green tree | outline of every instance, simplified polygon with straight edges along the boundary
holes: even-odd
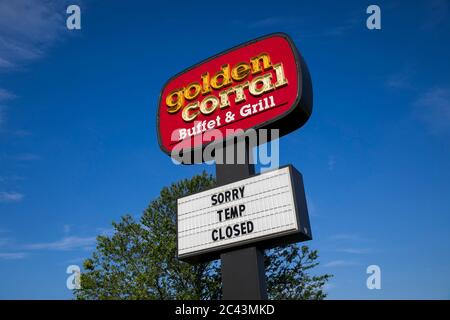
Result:
[[[204,172],[195,176],[191,179],[186,179],[162,189],[159,197],[151,202],[138,222],[128,215],[122,217],[120,222],[113,222],[114,232],[111,236],[103,235],[97,237],[97,246],[91,258],[84,260],[84,271],[81,276],[81,289],[75,291],[76,299],[221,299],[220,261],[192,265],[178,261],[176,257],[176,207],[178,198],[201,191],[214,185],[215,179]],[[268,250],[265,254],[266,273],[269,298],[276,299],[322,299],[327,296],[322,288],[331,276],[327,274],[316,276],[310,274],[311,269],[318,265],[318,252],[295,244]]]

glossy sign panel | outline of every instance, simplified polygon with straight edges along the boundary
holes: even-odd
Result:
[[[258,175],[236,182],[215,188],[178,199],[177,225],[178,255],[180,259],[192,256],[198,256],[203,252],[222,250],[227,247],[256,242],[261,243],[261,240],[292,234],[301,233],[307,239],[311,239],[311,234],[302,184],[294,179],[292,166],[283,168]]]
[[[175,148],[190,151],[203,148],[210,143],[224,140],[236,134],[235,130],[243,130],[265,128],[278,128],[282,136],[302,126],[309,118],[312,108],[312,87],[308,70],[302,58],[290,38],[284,34],[273,34],[249,42],[219,54],[184,71],[170,79],[162,89],[158,108],[157,125],[159,143],[163,151],[170,154]],[[209,135],[210,131],[215,131],[219,134]]]

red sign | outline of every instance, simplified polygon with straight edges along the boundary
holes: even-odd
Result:
[[[189,151],[204,148],[207,144],[224,140],[234,135],[234,131],[238,129],[242,130],[267,128],[272,129],[280,129],[280,136],[288,133],[302,126],[308,119],[312,110],[312,87],[307,67],[292,41],[287,35],[277,33],[251,41],[221,53],[190,68],[171,78],[162,89],[158,109],[157,126],[159,143],[163,151],[169,154],[175,149]],[[212,130],[219,134],[208,135]]]

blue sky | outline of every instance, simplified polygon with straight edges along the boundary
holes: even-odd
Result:
[[[161,2],[157,4],[141,1],[47,1],[27,3],[23,0],[0,0],[0,298],[71,299],[73,294],[66,288],[66,266],[80,264],[95,248],[95,235],[110,232],[112,222],[127,212],[137,217],[164,185],[214,167],[203,165],[176,167],[157,145],[155,115],[159,90],[170,76],[201,60],[230,47],[268,33],[283,31],[291,35],[309,65],[314,87],[314,112],[306,126],[280,140],[280,165],[292,163],[304,174],[314,240],[307,244],[320,251],[321,265],[317,271],[335,274],[327,289],[331,299],[450,299],[450,63],[449,1],[378,1],[382,16],[382,29],[373,31],[365,28],[367,1],[347,1],[338,5],[332,1],[222,2]],[[81,6],[82,30],[67,31],[65,9],[69,3]],[[372,264],[380,265],[382,290],[368,290],[366,268]]]

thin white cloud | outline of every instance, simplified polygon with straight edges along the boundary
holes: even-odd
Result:
[[[335,167],[336,161],[335,156],[331,155],[328,158],[328,169],[329,171],[333,171]]]
[[[1,126],[3,123],[5,119],[4,110],[4,106],[0,105],[0,129],[1,127]]]
[[[272,27],[286,23],[286,18],[279,17],[275,17],[271,16],[273,17],[269,17],[254,21],[250,22],[248,25],[249,28],[265,28]]]
[[[0,68],[12,68],[24,62],[42,57],[46,49],[58,39],[65,27],[65,23],[64,18],[66,1],[51,0],[43,1],[13,0],[15,1],[0,1]]]
[[[446,24],[448,20],[450,9],[450,5],[448,0],[432,0],[427,2],[427,8],[423,15],[425,19],[421,27],[425,31],[429,31],[436,28],[440,27],[442,24]]]
[[[24,162],[28,161],[32,161],[41,160],[41,157],[38,155],[30,153],[21,153],[23,154],[19,154],[13,157],[14,159],[15,160],[20,161],[24,161]]]
[[[331,38],[344,36],[348,34],[358,26],[360,22],[358,18],[353,17],[346,20],[341,24],[328,27],[325,28],[316,32],[309,33],[307,32],[301,34],[302,37],[314,38],[318,37],[319,38],[325,37],[326,38]]]
[[[330,38],[344,36],[356,28],[360,24],[360,20],[358,14],[353,14],[346,19],[343,19],[340,23],[333,25],[326,26],[322,28],[314,30],[310,30],[310,24],[304,19],[306,18],[300,19],[296,17],[282,16],[271,16],[251,21],[245,20],[234,20],[230,22],[239,27],[243,27],[253,29],[264,29],[285,28],[288,26],[295,26],[302,31],[298,33],[298,36],[302,38],[310,38],[321,37]]]
[[[350,19],[345,23],[341,25],[335,26],[324,31],[323,35],[326,36],[341,36],[346,34],[350,31],[356,27],[358,21],[355,19]]]
[[[13,99],[17,97],[11,92],[5,89],[1,88],[0,89],[0,102],[1,102]]]
[[[20,202],[24,197],[24,195],[20,193],[16,192],[0,192],[0,203],[16,202]]]
[[[23,181],[27,179],[21,176],[16,175],[12,175],[10,176],[0,176],[0,183],[4,183],[9,181],[14,182]],[[1,229],[0,231],[1,233]]]
[[[256,29],[265,28],[269,28],[273,29],[275,27],[284,27],[288,24],[292,25],[293,24],[298,24],[298,19],[288,17],[284,16],[269,16],[258,19],[250,21],[247,20],[237,19],[231,21],[232,24],[240,28],[247,28]]]
[[[334,260],[329,262],[325,264],[324,263],[324,267],[328,267],[326,268],[333,267],[342,267],[353,266],[357,265],[357,263],[353,261],[341,260]]]
[[[438,134],[450,131],[450,87],[439,87],[430,89],[421,95],[414,104],[416,116],[429,128],[432,133]]]
[[[354,234],[351,234],[343,233],[341,234],[337,234],[330,236],[330,240],[358,240],[360,239],[358,235]]]
[[[87,257],[80,257],[71,259],[65,261],[66,264],[82,264],[83,262],[86,258]]]
[[[0,247],[2,247],[6,245],[10,242],[10,239],[8,238],[0,238]],[[1,230],[0,232],[1,234]]]
[[[17,137],[27,137],[32,135],[32,133],[26,130],[15,130],[17,131],[13,131],[12,134]]]
[[[385,84],[388,88],[395,89],[407,89],[411,88],[411,81],[413,73],[411,69],[408,68],[393,74],[388,77],[385,83]]]
[[[69,234],[71,231],[72,225],[70,224],[65,224],[63,227],[63,233],[65,234]]]
[[[52,0],[40,1],[18,0],[0,0],[0,72],[14,70],[23,66],[29,62],[35,60],[44,56],[46,51],[56,42],[61,39],[65,31],[67,31],[65,22],[66,8],[70,1],[68,0]],[[6,101],[15,98],[14,94],[4,89],[0,88],[0,102]],[[5,106],[0,104],[0,130],[5,120]]]
[[[115,228],[106,228],[100,227],[102,228],[96,228],[96,231],[99,232],[100,235],[105,236],[111,236],[113,235],[115,230],[113,229]]]
[[[25,258],[27,255],[26,253],[22,252],[0,252],[0,259],[3,260],[16,260]]]
[[[367,254],[372,252],[372,249],[368,248],[341,248],[336,250],[338,252],[339,252],[351,254]]]
[[[13,68],[15,65],[12,63],[0,57],[0,69],[2,68],[6,69],[9,68]]]
[[[396,89],[400,89],[409,88],[410,86],[409,78],[407,75],[403,74],[396,74],[389,76],[389,77],[386,81],[386,86],[390,88]]]
[[[329,291],[335,289],[337,287],[336,284],[328,282],[329,283],[326,283],[323,287],[323,288],[325,291]]]
[[[317,212],[317,207],[314,201],[308,196],[306,196],[307,205],[310,216],[315,217],[319,216]]]
[[[23,248],[29,250],[62,250],[85,249],[90,249],[94,245],[96,241],[96,237],[87,237],[69,236],[53,242],[46,242],[24,245]]]

